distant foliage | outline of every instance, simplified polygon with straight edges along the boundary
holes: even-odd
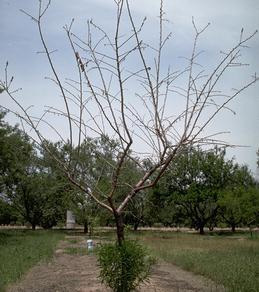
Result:
[[[18,220],[17,212],[16,211],[11,204],[7,202],[3,199],[0,196],[0,226],[1,224],[8,225],[14,223]]]
[[[232,227],[233,232],[237,226],[244,225],[248,226],[250,222],[257,222],[257,215],[249,203],[258,191],[254,179],[249,170],[246,166],[240,166],[232,160],[225,159],[225,150],[218,148],[205,151],[199,148],[190,148],[183,152],[175,159],[175,163],[170,167],[164,177],[155,188],[150,200],[153,204],[150,214],[155,214],[157,222],[162,222],[165,226],[177,224],[190,226],[200,230],[203,235],[205,226],[212,229],[220,222]],[[255,199],[253,205],[258,211],[258,203]]]
[[[37,224],[45,228],[50,228],[55,225],[60,221],[64,219],[65,209],[65,199],[66,187],[60,177],[54,175],[50,163],[45,155],[39,156],[36,145],[32,143],[28,136],[19,130],[17,126],[13,127],[4,121],[6,113],[0,110],[0,224],[9,224],[17,221],[17,214],[22,223],[30,223],[35,230]]]

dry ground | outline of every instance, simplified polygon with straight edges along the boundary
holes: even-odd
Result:
[[[22,278],[20,282],[8,288],[7,292],[96,292],[107,292],[111,291],[101,284],[98,274],[99,272],[95,255],[75,254],[67,254],[67,248],[75,248],[86,247],[86,242],[85,238],[76,236],[67,236],[65,241],[60,242],[54,256],[53,260],[48,263],[41,263],[33,268]],[[160,262],[154,266],[151,277],[148,283],[143,284],[138,292],[170,292],[179,291],[183,292],[192,291],[223,291],[223,287],[217,287],[212,281],[185,271],[173,265],[162,262]]]

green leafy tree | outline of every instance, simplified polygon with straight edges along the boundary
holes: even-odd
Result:
[[[151,225],[155,223],[160,223],[167,227],[172,227],[177,225],[181,225],[185,223],[185,219],[181,211],[181,208],[177,205],[173,199],[171,192],[168,191],[167,174],[160,182],[153,190],[153,191],[149,193],[147,207],[147,216],[146,221]]]
[[[251,229],[254,226],[258,226],[259,222],[259,190],[258,186],[254,186],[243,190],[243,198],[242,202],[243,210],[243,224]]]
[[[86,197],[84,193],[78,193],[74,195],[72,204],[71,205],[71,210],[72,208],[74,215],[75,213],[77,223],[82,224],[84,227],[84,233],[88,233],[90,230],[90,236],[93,232],[93,228],[97,223],[99,221],[100,211],[97,205],[87,196]]]
[[[15,207],[25,220],[31,224],[33,231],[36,227],[36,225],[40,225],[42,217],[44,203],[44,199],[43,195],[45,190],[44,189],[44,184],[41,175],[37,174],[31,174],[26,176],[25,176],[16,184],[16,188],[15,192],[11,195],[9,195]]]
[[[143,192],[142,194],[138,194],[140,195],[132,200],[127,207],[126,211],[125,209],[124,220],[125,224],[134,226],[133,227],[134,231],[137,231],[138,227],[145,224],[146,215],[147,197],[145,193]]]
[[[30,177],[34,170],[33,162],[35,159],[35,153],[32,145],[29,140],[28,136],[20,131],[17,126],[13,127],[4,122],[5,113],[1,111],[0,116],[0,182],[1,192],[11,201],[13,205],[22,216],[35,227],[38,222],[37,213],[34,217],[32,214],[37,208],[32,207],[35,202],[34,197],[29,195],[33,187],[34,179]],[[38,206],[40,206],[39,202]]]
[[[42,216],[40,221],[40,225],[44,228],[51,228],[59,223],[65,223],[65,218],[67,203],[67,194],[66,194],[63,181],[59,181],[54,175],[54,177],[50,174],[43,174],[42,181],[44,187],[43,188],[41,196],[43,197],[42,212]]]
[[[233,161],[224,161],[225,151],[217,148],[209,151],[204,151],[198,148],[191,148],[189,149],[185,149],[178,157],[174,165],[169,170],[165,178],[165,182],[167,190],[178,209],[185,218],[187,218],[192,227],[199,229],[200,234],[204,234],[204,227],[215,220],[219,209],[218,200],[220,193],[228,184],[230,182],[233,170]]]
[[[250,189],[255,187],[255,182],[250,172],[246,166],[240,166],[236,164],[233,170],[230,182],[226,189],[222,191],[218,203],[220,207],[220,214],[223,219],[223,221],[227,223],[231,228],[234,233],[236,227],[241,224],[245,222],[245,215],[247,212],[246,208],[248,208],[248,204],[245,202],[246,200],[251,201],[251,193]]]
[[[4,122],[5,113],[2,111],[0,118],[0,183],[1,191],[3,195],[24,219],[31,224],[34,230],[37,225],[41,225],[45,228],[49,228],[55,225],[64,215],[64,210],[62,209],[63,195],[63,183],[56,177],[52,175],[53,173],[49,172],[47,167],[43,164],[43,160],[38,157],[35,146],[30,141],[27,135],[20,131],[17,126],[13,127]]]
[[[75,187],[67,178],[60,166],[53,157],[56,156],[62,163],[66,163],[67,159],[70,154],[71,150],[68,144],[62,142],[52,143],[44,140],[43,144],[47,146],[41,148],[40,159],[39,166],[47,181],[47,185],[45,191],[45,205],[41,225],[46,228],[54,226],[59,222],[64,222],[65,220],[66,210],[70,208],[75,194],[76,194]]]
[[[7,201],[3,198],[0,197],[0,225],[8,225],[12,223],[16,223],[18,220],[18,215],[16,211],[13,207],[11,203]]]
[[[108,138],[107,136],[101,136],[101,139],[86,138],[80,146],[80,151],[76,148],[71,150],[71,167],[75,169],[74,174],[80,181],[82,186],[87,182],[94,186],[96,193],[103,194],[104,199],[106,194],[112,192],[111,183],[111,179],[117,159],[116,155],[121,155],[117,153],[118,142]],[[99,214],[98,218],[107,217],[103,213],[102,209],[98,208],[91,198],[81,192],[75,191],[74,195],[70,198],[73,203],[72,208],[77,216],[78,222],[81,222],[85,226],[85,230],[87,230],[87,224],[97,219],[97,211]],[[123,198],[124,194],[129,192],[132,184],[134,184],[140,177],[143,173],[139,166],[137,161],[128,159],[126,160],[122,168],[118,177],[118,185],[114,193],[114,201],[115,205],[119,204]],[[136,230],[138,226],[143,219],[143,213],[144,209],[143,200],[139,196],[137,205],[134,197],[127,207],[123,215],[124,220],[126,224],[132,224]],[[114,223],[114,220],[109,221]]]
[[[32,157],[34,154],[33,147],[29,140],[28,136],[19,130],[17,126],[13,127],[4,122],[4,117],[6,113],[0,110],[0,186],[2,193],[14,191],[16,184],[26,173],[30,171],[31,161]]]

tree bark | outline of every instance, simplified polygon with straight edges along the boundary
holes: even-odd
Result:
[[[139,222],[135,222],[134,225],[134,231],[137,231],[139,224]]]
[[[237,227],[233,224],[232,223],[231,228],[232,232],[235,232],[235,227]]]
[[[114,216],[116,224],[116,228],[117,238],[119,246],[121,246],[124,240],[124,227],[123,218],[122,214],[114,213]]]
[[[253,231],[251,226],[249,224],[249,228],[251,239],[253,236]]]
[[[36,228],[36,224],[32,223],[32,230],[35,230]]]
[[[200,235],[204,235],[205,234],[204,229],[204,225],[200,225],[199,227],[199,231]]]

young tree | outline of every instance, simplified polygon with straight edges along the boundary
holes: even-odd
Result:
[[[216,139],[216,133],[205,134],[205,130],[221,110],[228,109],[228,104],[257,80],[256,76],[233,91],[219,90],[227,70],[242,66],[240,52],[255,34],[244,36],[243,29],[235,45],[225,53],[211,71],[206,73],[197,66],[200,56],[197,46],[200,37],[208,26],[199,30],[193,20],[194,38],[192,51],[185,68],[174,72],[171,65],[165,69],[161,62],[166,58],[164,51],[172,35],[164,32],[164,19],[163,0],[161,3],[157,44],[149,44],[140,37],[147,18],[138,25],[131,12],[129,0],[114,0],[116,15],[113,34],[106,33],[104,29],[90,20],[87,24],[88,37],[86,39],[72,32],[73,23],[64,27],[75,63],[78,75],[64,81],[63,77],[56,66],[53,55],[43,31],[42,23],[50,4],[49,0],[46,5],[40,0],[38,15],[34,16],[24,11],[34,22],[37,26],[45,55],[52,71],[51,79],[57,87],[65,105],[61,108],[50,107],[38,118],[23,106],[12,87],[13,78],[9,78],[6,67],[5,77],[0,84],[1,90],[18,106],[19,111],[12,111],[33,130],[37,137],[37,141],[52,155],[57,164],[71,182],[94,201],[113,215],[116,223],[118,241],[121,246],[124,239],[123,214],[127,206],[137,194],[156,185],[176,156],[189,145],[226,144]],[[87,142],[87,137],[103,137],[107,135],[118,143],[113,150],[113,158],[101,156],[103,173],[98,177],[89,176],[85,172],[80,176],[74,174],[80,162],[81,146]],[[46,139],[39,125],[47,126],[56,133],[60,140],[68,142],[71,152],[74,146],[78,151],[78,157],[70,153],[63,162],[43,143]],[[121,179],[121,173],[129,160],[135,161],[142,170],[142,176],[129,184]],[[68,141],[48,118],[53,114],[65,118],[68,126]],[[146,158],[152,161],[150,169],[146,169],[137,157]],[[107,184],[105,188],[99,188],[99,183],[105,178]],[[171,108],[176,108],[174,102],[181,107],[178,112],[172,112]],[[186,82],[184,86],[176,82],[181,78]],[[123,192],[117,196],[123,185]]]

